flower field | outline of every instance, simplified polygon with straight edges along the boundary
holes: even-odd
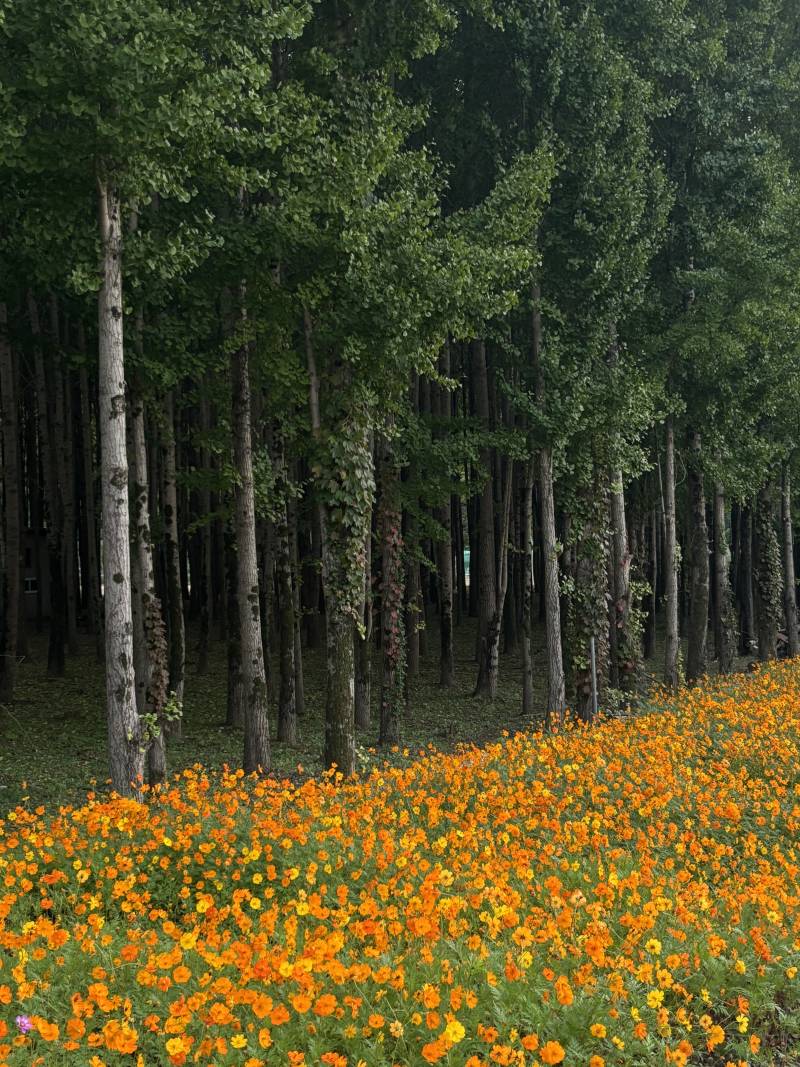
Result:
[[[800,664],[789,663],[655,701],[644,717],[549,736],[524,735],[446,756],[432,751],[401,765],[381,768],[354,785],[310,780],[298,787],[189,770],[144,805],[89,797],[85,806],[53,814],[19,808],[0,822],[0,1065],[318,1065],[518,1065],[787,1064],[800,1062],[800,853]]]

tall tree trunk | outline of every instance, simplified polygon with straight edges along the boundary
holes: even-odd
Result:
[[[656,628],[658,598],[657,591],[659,583],[659,528],[657,507],[653,506],[650,511],[649,522],[647,529],[647,550],[648,567],[647,576],[649,591],[646,596],[647,610],[644,629],[643,655],[646,660],[652,659],[655,652]]]
[[[13,355],[7,334],[7,308],[5,302],[0,302],[0,423],[2,431],[3,478],[5,513],[4,517],[5,529],[5,590],[0,583],[0,597],[4,602],[3,644],[0,648],[0,702],[13,703],[17,669],[18,639],[21,610],[21,533],[20,526],[21,518],[18,440],[18,406]]]
[[[714,551],[715,563],[714,570],[715,592],[714,600],[715,610],[715,650],[720,674],[728,674],[732,671],[735,646],[734,616],[730,584],[731,554],[727,536],[726,523],[726,505],[724,489],[717,483],[714,495]]]
[[[226,620],[227,686],[226,725],[232,728],[243,728],[245,719],[245,696],[243,680],[238,599],[237,557],[234,533],[228,524],[224,536],[226,593],[225,606]]]
[[[611,588],[610,621],[610,655],[611,685],[628,691],[633,685],[639,652],[630,631],[631,605],[630,588],[630,571],[632,559],[628,539],[622,469],[612,471],[609,499],[611,528],[610,551]]]
[[[371,698],[373,619],[372,571],[372,530],[371,525],[366,539],[365,550],[366,559],[365,578],[364,614],[363,621],[364,633],[354,633],[355,649],[355,725],[360,730],[368,730],[371,723]]]
[[[675,454],[673,418],[669,416],[666,422],[665,436],[666,440],[664,483],[664,507],[665,525],[664,548],[664,575],[666,628],[665,651],[665,684],[672,689],[677,688],[679,684],[678,660],[679,656],[679,619],[678,568],[675,497]]]
[[[479,507],[478,534],[480,541],[479,573],[473,574],[478,583],[478,620],[479,634],[478,657],[478,675],[475,687],[475,694],[493,696],[491,692],[490,663],[490,628],[497,613],[497,572],[495,534],[493,459],[491,447],[485,446],[480,449],[480,459],[484,480]],[[472,341],[471,347],[475,412],[484,434],[490,431],[490,408],[486,351],[485,343],[481,340]]]
[[[533,613],[534,609],[534,549],[533,494],[535,475],[535,461],[532,456],[525,466],[525,475],[523,489],[522,528],[522,585],[523,589],[522,612],[522,661],[523,667],[522,712],[525,719],[530,719],[534,713]]]
[[[756,504],[754,540],[755,571],[754,600],[759,659],[763,661],[776,658],[777,653],[777,637],[782,608],[783,583],[780,551],[774,525],[772,486],[768,482],[759,491]]]
[[[174,391],[170,389],[165,398],[164,411],[163,464],[163,514],[166,557],[168,638],[169,642],[169,690],[179,705],[183,704],[185,669],[185,631],[183,601],[183,589],[180,570],[180,546],[178,516]]]
[[[131,391],[130,416],[131,421],[132,557],[132,596],[138,598],[138,638],[143,644],[137,649],[137,628],[134,629],[134,653],[136,668],[137,709],[147,717],[147,755],[148,779],[151,785],[161,782],[166,778],[166,736],[167,724],[164,713],[167,700],[168,676],[168,648],[161,604],[156,592],[152,537],[150,521],[147,452],[143,401],[137,391]]]
[[[103,278],[98,300],[99,364],[99,406],[103,535],[103,561],[106,650],[105,658],[110,762],[112,786],[119,794],[139,796],[144,770],[140,716],[136,711],[131,602],[128,479],[126,447],[126,418],[120,208],[118,190],[99,183],[99,216],[103,250]]]
[[[701,437],[698,431],[692,431],[689,436],[689,458],[688,469],[689,503],[688,561],[690,570],[690,610],[687,659],[687,680],[691,685],[705,674],[707,667],[707,645],[710,585],[708,539]]]
[[[379,528],[382,549],[381,610],[382,642],[379,745],[398,745],[400,738],[400,717],[404,702],[404,672],[406,668],[406,639],[403,606],[404,596],[402,514],[399,502],[398,475],[391,453],[391,448],[387,443],[381,463],[381,483]]]
[[[39,432],[44,490],[48,519],[47,531],[50,589],[50,619],[48,653],[48,674],[56,677],[63,676],[65,668],[65,613],[62,550],[63,544],[63,507],[58,475],[54,414],[49,403],[47,374],[45,365],[38,308],[33,294],[28,292],[28,310],[34,342],[34,354],[37,389]],[[58,357],[54,351],[51,358],[53,366]],[[55,349],[60,339],[56,335],[53,339]]]
[[[62,476],[64,511],[64,574],[66,609],[66,624],[67,646],[71,656],[78,654],[77,628],[78,586],[77,551],[78,546],[75,497],[76,479],[74,444],[74,412],[72,376],[69,368],[65,366],[60,376],[59,388],[63,406],[63,435],[60,443],[62,451]]]
[[[297,743],[297,715],[295,681],[295,625],[288,506],[288,479],[286,475],[285,457],[282,457],[280,466],[283,473],[284,485],[283,499],[280,504],[276,533],[277,546],[276,561],[279,623],[278,627],[280,671],[278,699],[278,723],[277,734],[278,740],[293,745]]]
[[[200,506],[202,513],[202,523],[200,528],[202,568],[201,585],[201,605],[196,673],[201,676],[207,673],[210,635],[214,622],[214,591],[213,574],[212,513],[210,479],[212,468],[212,457],[208,444],[208,440],[211,430],[210,402],[205,390],[201,400],[200,429],[201,434],[200,451],[200,465],[203,481],[200,491]]]
[[[551,725],[553,715],[562,723],[566,708],[565,681],[561,632],[561,616],[558,557],[558,545],[556,533],[552,454],[549,444],[540,448],[538,456],[538,476],[541,518],[541,548],[543,563],[543,595],[548,673],[548,691],[545,718],[547,726]],[[541,293],[537,283],[532,289],[532,346],[531,350],[537,406],[543,414],[546,406],[544,370],[541,361]]]
[[[798,638],[797,609],[791,494],[791,479],[789,461],[785,461],[782,470],[781,499],[784,593],[784,610],[789,656],[796,657],[800,649]]]
[[[754,548],[753,513],[750,507],[744,506],[740,508],[739,521],[739,534],[737,558],[737,590],[740,614],[740,634],[739,645],[741,654],[747,656],[752,654],[755,643],[754,564]]]
[[[301,575],[299,562],[298,539],[298,522],[296,501],[291,501],[289,505],[289,537],[293,603],[294,631],[295,706],[298,719],[302,719],[305,712],[305,696],[303,654],[301,631]]]
[[[251,410],[248,345],[243,342],[231,356],[233,462],[237,477],[234,495],[234,508],[237,556],[237,590],[242,672],[244,692],[244,773],[269,770],[270,764],[270,746],[267,693],[261,625],[252,454]]]
[[[453,613],[453,551],[452,494],[436,511],[436,517],[445,534],[437,543],[438,596],[440,636],[439,684],[445,688],[451,688],[454,682]],[[441,436],[446,435],[451,409],[450,392],[445,388],[440,386],[437,391],[438,400],[437,409]],[[449,343],[445,343],[439,358],[439,372],[442,377],[449,378],[451,372]]]
[[[86,595],[90,632],[95,636],[95,648],[98,661],[102,661],[104,653],[104,642],[100,592],[96,503],[95,496],[95,467],[93,458],[92,427],[92,412],[90,398],[88,371],[83,363],[79,373],[80,415],[77,423],[81,430],[81,450],[83,469],[83,498],[86,530],[87,554],[87,573],[83,577],[86,584]],[[78,342],[80,352],[85,353],[85,342],[82,323],[79,327]]]

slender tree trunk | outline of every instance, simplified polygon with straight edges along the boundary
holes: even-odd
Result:
[[[387,443],[381,463],[381,482],[379,527],[382,550],[381,598],[382,650],[379,745],[398,745],[400,738],[400,719],[404,701],[404,672],[406,668],[406,639],[403,606],[404,592],[402,514],[399,502],[398,473],[394,463],[390,447]]]
[[[740,651],[742,655],[751,656],[755,645],[754,562],[754,525],[752,508],[744,506],[740,510],[739,563],[737,576],[740,613]]]
[[[131,602],[128,479],[126,447],[126,417],[121,248],[120,204],[117,189],[99,183],[99,214],[103,251],[103,279],[98,302],[99,360],[99,406],[103,535],[103,561],[106,649],[105,657],[111,778],[113,789],[124,795],[139,795],[144,769],[140,718],[136,710]]]
[[[665,649],[665,684],[672,689],[677,688],[679,684],[678,658],[679,654],[679,628],[678,611],[679,605],[675,494],[675,462],[674,429],[672,415],[666,421],[666,438],[664,484],[665,522],[664,554],[666,634]]]
[[[754,538],[755,573],[754,578],[754,601],[759,660],[769,660],[776,658],[778,630],[782,607],[783,582],[782,578],[781,555],[775,530],[771,484],[767,483],[759,491],[756,504]]]
[[[538,457],[538,475],[541,518],[541,548],[543,563],[543,595],[548,671],[548,691],[545,718],[547,726],[551,725],[553,715],[562,723],[566,708],[565,681],[561,632],[561,616],[558,557],[558,544],[556,534],[552,453],[548,444],[540,449]],[[537,406],[543,413],[546,405],[544,372],[541,362],[541,333],[540,290],[538,285],[534,285],[532,293],[532,362],[534,371]]]
[[[699,432],[692,431],[689,438],[690,454],[688,468],[689,502],[688,560],[690,571],[690,610],[687,661],[687,681],[692,685],[705,674],[707,667],[707,645],[710,585],[708,539],[701,439]]]
[[[227,680],[227,692],[226,725],[232,728],[243,728],[245,720],[245,694],[243,681],[238,599],[237,556],[235,539],[232,531],[228,525],[225,531],[226,622]]]
[[[18,406],[13,355],[7,334],[7,306],[0,301],[0,422],[2,430],[3,478],[5,514],[5,590],[0,584],[0,600],[4,601],[3,643],[0,652],[3,658],[0,664],[0,703],[13,703],[17,668],[19,626],[21,613],[21,535],[20,524],[21,518],[18,444]]]
[[[372,530],[371,523],[365,546],[366,561],[365,572],[364,627],[363,635],[356,632],[354,636],[355,644],[355,725],[360,731],[369,729],[371,722],[371,693],[373,624],[372,565]]]
[[[444,536],[437,543],[438,594],[440,638],[439,684],[445,688],[451,688],[454,683],[453,612],[453,550],[452,495],[437,509],[436,517],[444,532]],[[451,411],[450,393],[444,388],[439,386],[437,411],[442,435],[446,434]],[[447,379],[450,375],[450,345],[446,343],[439,358],[439,373]]]
[[[267,690],[262,639],[257,552],[252,453],[251,408],[248,346],[244,342],[231,356],[233,463],[238,478],[234,494],[234,508],[237,555],[237,590],[242,672],[244,692],[244,773],[270,770],[270,747]]]
[[[474,575],[479,584],[478,615],[479,636],[478,655],[478,675],[475,688],[475,695],[487,695],[492,699],[490,671],[490,628],[497,613],[497,572],[495,534],[493,459],[491,447],[481,447],[480,458],[484,481],[480,497],[478,531],[480,542],[479,572]],[[490,431],[490,409],[486,352],[485,343],[480,339],[471,344],[475,412],[485,434]]]
[[[166,737],[167,723],[164,715],[168,684],[168,650],[165,627],[160,600],[156,594],[153,549],[150,521],[147,452],[143,403],[140,395],[132,391],[130,403],[132,459],[131,497],[133,510],[132,573],[135,577],[135,594],[138,598],[138,613],[140,620],[139,638],[142,642],[141,648],[134,642],[136,674],[137,705],[140,713],[149,717],[147,754],[148,778],[151,785],[161,782],[166,778]]]
[[[183,589],[180,570],[180,546],[178,516],[174,393],[171,389],[166,396],[164,406],[163,470],[163,514],[166,557],[168,638],[169,642],[169,690],[180,706],[183,702],[185,667],[185,630],[183,604]]]
[[[647,613],[645,622],[643,655],[646,660],[652,659],[655,652],[656,629],[658,598],[657,592],[659,583],[659,529],[657,508],[653,507],[650,512],[648,531],[648,576],[649,592],[647,596]]]
[[[34,354],[37,389],[39,432],[44,489],[48,517],[47,536],[50,586],[50,621],[48,651],[48,674],[57,677],[63,676],[65,669],[65,613],[62,552],[63,542],[63,506],[58,477],[58,466],[56,455],[55,421],[48,398],[47,376],[42,345],[40,324],[37,305],[33,295],[28,292],[28,310],[34,341]],[[56,335],[53,339],[55,348],[60,340]],[[58,357],[53,351],[53,365]]]
[[[726,504],[724,490],[721,485],[716,484],[714,496],[714,547],[715,565],[714,569],[715,591],[715,650],[720,675],[732,672],[735,646],[734,616],[730,584],[731,554],[726,532]]]
[[[797,608],[791,494],[791,479],[789,462],[785,461],[782,469],[781,504],[784,593],[784,610],[789,656],[795,658],[800,650],[798,639]]]
[[[201,400],[200,429],[201,433],[200,464],[203,483],[200,492],[200,506],[202,513],[202,524],[200,528],[202,566],[201,589],[201,605],[196,673],[201,676],[206,674],[208,666],[209,642],[214,620],[213,547],[212,543],[211,492],[209,481],[212,469],[212,461],[208,440],[211,430],[210,402],[205,392]]]
[[[345,778],[355,774],[355,652],[354,648],[355,614],[341,588],[354,565],[350,555],[350,543],[342,530],[330,530],[331,521],[322,505],[319,510],[322,573],[326,618],[326,670],[327,678],[324,761],[327,767],[335,767]],[[313,325],[310,314],[304,309],[304,328],[309,384],[309,406],[312,434],[318,445],[321,441],[320,384],[313,345]],[[343,432],[360,434],[361,459],[371,468],[371,454],[368,429],[357,430],[353,425],[343,428]],[[364,573],[362,568],[361,586],[363,598]],[[368,520],[362,533],[365,538]],[[363,602],[358,613],[363,613]]]
[[[522,659],[523,667],[522,712],[526,719],[531,719],[535,712],[534,701],[533,621],[534,603],[534,548],[533,495],[535,475],[535,461],[533,457],[526,463],[523,493],[522,536],[523,540],[522,579],[523,594],[522,609]]]
[[[630,585],[630,572],[632,560],[628,539],[622,469],[612,471],[610,495],[611,547],[610,560],[612,577],[610,615],[611,619],[610,636],[610,647],[611,685],[628,691],[634,683],[638,657],[638,651],[630,631],[631,606]]]
[[[289,506],[289,517],[290,525],[289,534],[293,605],[294,633],[295,706],[298,719],[302,719],[305,712],[305,699],[303,653],[301,635],[301,591],[300,584],[301,580],[299,563],[297,509],[296,505],[293,500]]]
[[[59,378],[59,390],[63,406],[63,434],[60,442],[62,450],[62,476],[64,511],[64,574],[66,609],[66,625],[67,645],[70,655],[75,656],[78,652],[77,628],[78,586],[77,551],[78,546],[75,497],[76,479],[74,444],[74,410],[72,376],[69,368],[65,366]]]
[[[87,573],[85,577],[90,631],[95,637],[95,647],[98,661],[102,661],[104,653],[104,641],[100,591],[100,581],[98,556],[97,513],[95,495],[95,467],[93,459],[92,420],[88,373],[86,366],[81,365],[79,380],[81,409],[78,424],[81,428],[81,449],[83,468],[84,502],[87,548]],[[85,343],[82,324],[79,328],[79,349],[85,353]]]
[[[295,681],[295,626],[288,507],[288,481],[285,477],[285,457],[280,461],[286,484],[286,489],[280,508],[276,532],[277,538],[277,557],[276,561],[279,622],[278,626],[280,671],[278,702],[278,740],[293,745],[297,743],[297,715]]]

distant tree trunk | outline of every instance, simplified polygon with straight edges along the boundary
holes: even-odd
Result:
[[[648,565],[647,578],[650,592],[646,595],[647,611],[644,629],[644,636],[643,654],[646,661],[653,658],[655,651],[656,627],[657,616],[659,556],[658,548],[659,536],[658,517],[657,508],[653,507],[650,512],[647,534]]]
[[[50,619],[48,653],[48,674],[57,677],[63,676],[65,669],[65,611],[63,569],[63,506],[58,477],[54,413],[49,402],[46,371],[38,310],[33,294],[28,292],[28,309],[34,343],[34,354],[38,404],[39,438],[45,497],[48,517],[47,534],[50,586]],[[54,346],[58,345],[59,337],[54,337]],[[53,351],[53,366],[57,357]]]
[[[270,770],[270,747],[267,690],[262,641],[253,478],[249,354],[247,343],[242,343],[231,356],[233,464],[238,477],[234,492],[234,508],[237,556],[237,591],[244,702],[244,753],[243,766],[246,773]]]
[[[201,604],[196,673],[201,676],[207,673],[210,635],[214,622],[213,547],[212,543],[211,494],[210,481],[212,466],[211,454],[208,444],[208,438],[211,431],[210,401],[205,393],[201,400],[200,426],[201,434],[200,459],[201,476],[203,480],[200,491],[200,506],[202,514],[202,523],[200,527],[201,551]]]
[[[493,697],[491,690],[490,665],[491,654],[490,647],[491,638],[490,629],[497,614],[497,574],[495,532],[493,461],[492,450],[488,445],[480,449],[480,460],[484,479],[479,506],[478,534],[480,541],[479,573],[474,574],[478,584],[478,620],[479,634],[478,657],[478,675],[475,687],[475,694]],[[472,367],[472,380],[475,404],[475,413],[485,434],[490,431],[490,407],[485,343],[481,339],[471,343]]]
[[[297,507],[293,500],[289,506],[289,514],[290,526],[289,532],[290,560],[292,575],[293,615],[294,625],[295,708],[298,719],[302,718],[305,712],[305,699],[303,653],[301,635],[301,593],[300,584],[301,580],[299,563],[298,542]]]
[[[237,556],[235,540],[233,532],[228,525],[225,531],[226,624],[227,658],[227,690],[226,725],[232,728],[240,728],[244,726],[245,716],[245,694],[243,682],[238,599]]]
[[[539,449],[538,462],[538,476],[541,518],[541,548],[543,563],[543,595],[548,673],[548,690],[545,723],[550,726],[554,714],[560,724],[563,720],[566,708],[565,681],[561,632],[561,613],[559,579],[558,546],[556,534],[552,453],[548,444]],[[532,289],[532,362],[535,378],[536,405],[544,413],[546,403],[544,371],[541,362],[541,295],[538,283]]]
[[[60,460],[60,479],[63,489],[64,527],[64,575],[66,610],[66,627],[67,645],[70,655],[78,655],[77,630],[78,584],[77,551],[78,547],[75,497],[76,479],[74,448],[74,415],[72,377],[68,367],[63,366],[57,377],[57,408],[61,409],[56,418],[56,427],[61,426],[62,432],[59,440]]]
[[[138,614],[139,626],[134,628],[134,651],[137,706],[140,715],[146,714],[150,720],[146,738],[148,778],[151,785],[164,781],[166,774],[166,736],[167,724],[164,713],[167,698],[168,676],[168,656],[166,632],[160,601],[156,593],[152,538],[150,522],[147,453],[143,402],[137,391],[131,391],[130,413],[131,427],[131,498],[133,510],[132,523],[132,607],[138,599],[134,620]]]
[[[404,672],[406,668],[406,639],[403,609],[404,591],[402,517],[398,496],[398,474],[388,444],[381,461],[381,482],[379,524],[382,550],[381,603],[382,649],[379,745],[392,745],[400,742],[400,717],[404,702]]]
[[[0,703],[12,703],[14,699],[18,650],[18,638],[21,613],[21,535],[20,524],[21,518],[18,440],[18,404],[13,355],[7,335],[7,306],[0,301],[0,427],[2,431],[3,478],[5,513],[5,590],[0,583],[0,598],[4,603],[3,643],[0,647]]]
[[[453,551],[452,496],[436,510],[436,517],[444,532],[444,537],[439,540],[436,547],[438,578],[438,596],[440,635],[439,684],[445,688],[453,687],[454,681],[453,617]],[[441,426],[441,434],[446,434],[451,410],[450,395],[447,389],[439,387],[437,391],[438,400],[437,413]],[[439,357],[439,373],[447,379],[450,375],[450,345],[446,343]]]
[[[777,635],[782,606],[783,583],[780,551],[774,525],[772,486],[768,482],[759,491],[756,504],[754,540],[755,569],[754,598],[759,659],[763,661],[776,658],[777,653]]]
[[[163,515],[166,552],[167,608],[169,648],[169,689],[179,704],[183,703],[185,668],[185,630],[183,604],[183,589],[180,570],[180,545],[178,517],[174,393],[171,389],[166,396],[164,406],[163,471]]]
[[[371,653],[373,633],[372,623],[373,609],[372,580],[372,531],[371,526],[366,539],[365,551],[366,557],[365,575],[364,630],[364,634],[354,633],[355,648],[355,725],[360,731],[369,729],[371,721],[371,690],[372,658]]]
[[[326,667],[327,679],[324,762],[327,767],[335,766],[345,778],[355,773],[355,660],[354,639],[356,614],[347,589],[349,582],[360,568],[360,589],[363,598],[364,569],[363,539],[360,562],[351,558],[353,529],[335,521],[322,505],[319,510],[323,589],[325,598],[327,659]],[[313,325],[310,314],[304,309],[304,328],[309,384],[309,407],[313,437],[318,444],[321,440],[320,385],[313,344]],[[336,429],[350,437],[351,445],[348,462],[355,460],[361,464],[364,472],[372,468],[369,428],[349,423]],[[370,517],[365,508],[366,521],[358,535],[365,539]],[[333,475],[341,477],[342,471],[334,468]],[[358,609],[358,617],[363,611],[363,601]]]
[[[319,505],[314,504],[311,510],[309,526],[310,530],[310,553],[303,558],[303,578],[302,587],[304,595],[303,623],[307,647],[312,650],[320,648],[323,642],[323,617],[321,609],[322,592],[321,585],[322,548],[321,543],[321,518]]]
[[[533,515],[533,493],[535,474],[535,462],[532,457],[526,464],[523,491],[522,542],[523,557],[522,562],[522,654],[523,670],[522,713],[527,720],[533,717],[535,708],[534,703],[533,627],[534,593],[534,538]]]
[[[610,639],[610,653],[611,685],[625,690],[630,689],[634,681],[637,664],[637,650],[629,630],[631,610],[630,581],[631,556],[628,540],[622,470],[614,470],[611,476],[611,487],[609,496],[611,528],[610,568],[611,572]]]
[[[276,561],[279,623],[278,624],[280,672],[278,700],[278,723],[277,734],[278,740],[293,745],[297,743],[297,715],[295,681],[295,626],[288,508],[288,483],[284,456],[280,465],[285,481],[284,499],[280,502],[276,533],[277,547]]]
[[[737,587],[740,615],[740,633],[739,646],[741,654],[748,656],[752,654],[755,642],[754,567],[754,548],[753,513],[750,507],[744,506],[740,509],[739,520],[739,533],[737,559]]]
[[[699,432],[693,430],[689,437],[690,456],[688,465],[689,507],[688,560],[690,571],[690,611],[687,660],[687,681],[691,684],[700,679],[707,671],[707,645],[710,584],[708,538],[701,439]]]
[[[103,278],[98,300],[99,362],[99,407],[103,533],[103,560],[106,649],[105,654],[110,763],[112,786],[119,794],[139,796],[144,770],[140,717],[136,711],[131,602],[128,479],[126,447],[126,417],[121,250],[120,202],[117,190],[99,183],[99,214],[103,251]]]
[[[791,494],[791,480],[789,462],[785,461],[782,469],[781,502],[784,591],[784,610],[789,656],[796,657],[800,649],[798,638],[797,609]]]
[[[666,631],[665,650],[665,684],[672,689],[677,688],[679,684],[678,658],[679,654],[679,618],[678,569],[675,494],[675,455],[673,419],[670,415],[666,421],[666,437],[664,487],[665,532],[664,541],[664,558]]]
[[[734,615],[730,583],[731,556],[726,527],[726,505],[724,489],[718,483],[715,488],[714,501],[714,543],[715,565],[714,569],[715,589],[715,650],[720,675],[732,672],[735,647],[735,634]]]
[[[95,648],[98,661],[102,661],[104,653],[104,642],[100,590],[98,553],[97,518],[95,495],[95,475],[92,436],[92,416],[87,366],[82,364],[79,375],[80,415],[77,423],[81,430],[81,450],[83,469],[83,482],[87,553],[87,573],[82,577],[85,583],[90,632],[95,636]],[[78,344],[81,352],[85,353],[85,341],[82,324],[78,328]]]

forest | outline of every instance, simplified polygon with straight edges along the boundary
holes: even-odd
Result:
[[[109,778],[114,792],[135,798],[169,777],[170,744],[182,735],[185,685],[224,670],[222,719],[237,733],[244,773],[269,772],[275,748],[312,740],[321,766],[352,777],[360,737],[391,751],[414,718],[415,681],[425,665],[443,694],[461,685],[489,709],[504,685],[523,723],[549,730],[623,709],[655,679],[670,688],[799,651],[793,499],[800,427],[800,16],[787,0],[8,0],[0,4],[0,394],[2,449],[0,568],[0,742],[12,713],[25,724],[28,663],[42,656],[53,688],[66,673],[104,674]],[[309,703],[304,665],[319,657],[323,683]]]

